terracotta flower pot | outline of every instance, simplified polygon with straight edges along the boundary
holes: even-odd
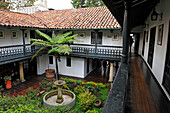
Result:
[[[95,104],[93,105],[98,108],[99,107],[101,106],[101,101],[100,100],[96,100]]]
[[[49,69],[45,70],[45,71],[47,79],[51,80],[52,79],[53,79],[55,74],[55,70],[53,69]]]
[[[6,89],[10,89],[12,87],[11,84],[11,80],[7,80],[6,83]]]

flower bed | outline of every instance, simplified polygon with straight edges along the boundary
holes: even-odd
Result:
[[[56,80],[50,81],[49,81],[45,79],[39,83],[39,88],[36,89],[32,88],[26,89],[29,90],[25,93],[13,93],[15,94],[11,97],[12,96],[2,95],[0,97],[0,112],[2,112],[6,111],[7,113],[16,112],[33,112],[46,113],[50,112],[63,113],[101,113],[102,111],[103,106],[107,98],[110,87],[110,84],[97,83],[90,81],[92,82],[85,82],[78,80],[71,79],[65,78],[60,78],[66,82],[66,84],[61,88],[73,91],[76,95],[76,103],[74,107],[72,109],[68,110],[67,110],[63,107],[58,107],[51,109],[46,108],[43,106],[42,99],[45,94],[50,91],[57,89],[57,86],[56,86],[52,83]],[[95,101],[99,101],[100,99],[101,103],[102,104],[96,107],[95,106],[96,102],[97,104],[99,103]]]

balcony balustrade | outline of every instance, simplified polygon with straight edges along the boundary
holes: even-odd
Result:
[[[72,49],[72,54],[71,52],[70,56],[79,56],[83,57],[98,58],[103,58],[101,57],[108,58],[120,58],[122,53],[122,47],[118,46],[109,46],[99,45],[96,47],[95,45],[79,44],[71,44],[70,46]],[[0,64],[4,64],[5,62],[5,61],[23,58],[27,59],[32,57],[32,55],[34,55],[39,48],[40,47],[34,46],[29,45],[31,44],[27,44],[26,46],[25,44],[25,49],[23,45],[19,45],[7,46],[0,47]],[[44,51],[39,54],[43,55],[41,54],[48,54],[46,53],[48,52]]]

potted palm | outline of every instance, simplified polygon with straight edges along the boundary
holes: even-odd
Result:
[[[38,30],[34,30],[38,33],[37,34],[45,38],[48,41],[45,41],[41,39],[30,39],[31,42],[33,42],[32,45],[41,46],[41,48],[33,55],[32,59],[41,51],[45,49],[48,50],[48,54],[53,53],[51,52],[55,53],[56,65],[56,72],[58,68],[57,63],[57,59],[58,55],[62,54],[67,55],[65,54],[69,55],[72,51],[71,47],[68,45],[65,44],[68,43],[72,43],[74,41],[80,41],[75,39],[74,38],[79,34],[77,34],[70,36],[72,33],[71,31],[63,34],[59,34],[56,36],[53,30],[52,35],[52,37],[51,37],[48,35]],[[58,80],[59,78],[57,74],[57,71],[56,73],[56,79]]]
[[[12,87],[11,84],[11,76],[5,76],[4,78],[6,86],[6,89],[10,89]]]

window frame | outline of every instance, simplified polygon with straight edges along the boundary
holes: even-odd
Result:
[[[71,67],[71,57],[67,57],[66,60],[66,65],[67,67]]]
[[[0,37],[0,39],[4,39],[5,38],[4,34],[5,36],[4,30],[1,30],[0,28],[0,32],[2,32],[2,37]]]
[[[53,56],[49,56],[49,64],[53,65],[54,63]]]
[[[11,33],[11,38],[13,39],[17,39],[18,38],[18,34],[17,30],[12,30]],[[16,34],[15,38],[13,34],[15,32]]]

